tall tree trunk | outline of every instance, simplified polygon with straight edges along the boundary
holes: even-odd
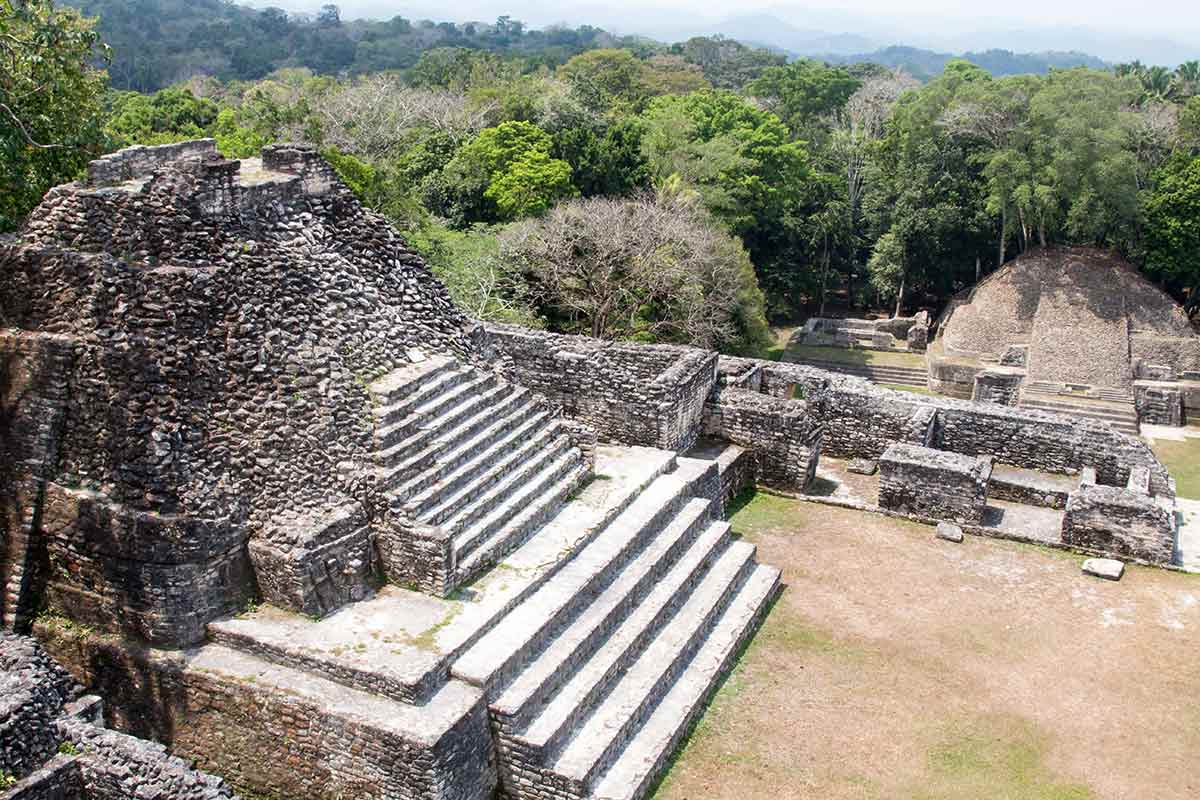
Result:
[[[1018,206],[1018,219],[1022,235],[1022,252],[1028,251],[1029,239],[1029,230],[1022,207]]]
[[[822,260],[823,264],[820,289],[820,303],[818,316],[823,316],[825,311],[827,290],[827,282],[830,260],[828,241],[827,234],[823,239],[823,253]]]
[[[900,284],[898,289],[895,309],[893,317],[897,317],[901,316],[906,285],[906,274],[902,273]]]
[[[1040,245],[1043,249],[1047,247],[1045,228],[1045,220],[1044,215],[1039,218],[1039,225],[1038,229]]]
[[[978,284],[980,280],[981,276],[981,258],[977,255],[975,263],[975,283]]]
[[[1003,206],[1002,211],[1000,236],[999,240],[997,269],[1003,266],[1005,262],[1006,234],[1007,232],[1007,206]]]

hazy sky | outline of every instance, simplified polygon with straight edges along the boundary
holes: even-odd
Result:
[[[339,5],[344,19],[404,17],[440,21],[491,21],[504,14],[538,28],[555,23],[592,24],[619,34],[639,33],[664,41],[723,32],[741,40],[795,50],[804,33],[852,34],[863,39],[835,51],[857,53],[883,46],[901,44],[957,53],[999,48],[1020,52],[1051,50],[1078,50],[1115,62],[1135,59],[1171,65],[1200,56],[1200,0],[1164,0],[1143,6],[1111,0],[1006,0],[1001,13],[979,14],[979,4],[944,0],[906,0],[900,3],[883,0],[852,0],[835,5],[811,5],[783,0],[564,0],[555,3],[536,0],[417,0],[408,3],[391,0],[331,0]],[[314,12],[328,0],[239,0],[255,6],[275,5],[293,11]],[[787,24],[747,24],[735,31],[721,26],[726,19],[768,14]],[[787,25],[802,32],[783,30]]]
[[[1003,14],[979,15],[979,2],[953,2],[949,0],[907,0],[901,3],[878,0],[858,0],[834,4],[759,4],[725,0],[611,0],[607,2],[539,2],[535,0],[462,0],[448,4],[391,2],[387,0],[342,0],[339,4],[345,17],[367,17],[416,16],[435,13],[442,19],[491,19],[501,13],[527,20],[577,19],[602,12],[607,17],[628,16],[633,24],[639,18],[685,15],[718,21],[722,18],[767,9],[799,27],[827,28],[825,21],[853,16],[899,18],[936,18],[957,28],[986,28],[1034,23],[1094,27],[1178,36],[1182,31],[1200,31],[1200,4],[1192,0],[1162,0],[1144,8],[1154,13],[1139,13],[1136,4],[1106,0],[1006,0]],[[276,0],[273,4],[296,10],[320,8],[321,0]],[[267,0],[255,0],[254,5],[268,5]]]

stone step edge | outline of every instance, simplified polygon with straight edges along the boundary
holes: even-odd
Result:
[[[456,554],[456,580],[462,585],[468,583],[521,547],[526,542],[535,536],[538,530],[547,525],[591,474],[591,467],[583,462],[581,453],[575,465],[538,496],[537,500],[519,514],[508,520],[490,537],[459,561]]]
[[[726,611],[726,616],[743,601],[752,609],[742,628],[728,643],[722,643],[715,635],[698,651],[689,667],[700,669],[705,664],[713,665],[712,678],[698,686],[687,680],[690,676],[685,671],[602,776],[593,783],[594,789],[587,800],[643,800],[669,765],[670,760],[705,712],[712,698],[735,667],[738,659],[760,629],[774,603],[784,589],[778,570],[767,565],[759,565]],[[657,728],[671,730],[670,735],[654,737]]]
[[[511,474],[486,487],[484,491],[447,520],[436,523],[451,533],[456,565],[480,547],[486,544],[510,521],[522,513],[524,503],[532,503],[569,473],[584,459],[579,450],[571,445],[566,433],[561,433],[548,444],[535,452],[526,464],[512,470]]]
[[[405,510],[417,519],[442,519],[451,514],[451,508],[464,506],[470,502],[469,495],[484,491],[502,480],[517,464],[551,448],[562,434],[561,425],[556,419],[547,417],[546,411],[529,417],[492,444],[477,450],[474,457],[466,460],[405,503]]]
[[[533,752],[552,752],[560,745],[573,727],[588,716],[587,708],[600,704],[626,669],[640,658],[662,630],[672,622],[714,565],[733,542],[727,522],[717,522],[707,527],[689,543],[689,549],[667,571],[677,573],[661,579],[676,589],[673,596],[664,597],[657,591],[652,591],[614,627],[604,646],[589,654],[569,678],[548,695],[554,698],[539,707],[524,707],[510,719],[503,719],[496,706],[492,705],[493,719],[503,728],[517,728],[528,718],[523,730],[512,731],[511,739],[523,749]],[[598,675],[592,684],[582,683],[574,688],[585,690],[582,697],[569,701],[571,705],[552,711],[551,706],[568,703],[562,692],[572,688],[577,676],[590,666],[597,653],[602,652],[606,661],[615,655],[604,674]],[[613,654],[609,645],[627,624],[631,626],[621,653]],[[546,714],[560,715],[564,709],[567,713],[556,720]],[[642,604],[653,603],[642,611]],[[690,548],[701,548],[693,554]]]
[[[712,565],[702,581],[671,621],[657,636],[574,731],[575,735],[558,750],[545,754],[551,770],[584,788],[607,768],[661,701],[664,692],[657,692],[664,684],[673,685],[686,670],[696,653],[711,636],[712,631],[757,566],[755,562],[756,547],[741,540],[731,543]],[[668,662],[656,645],[662,637],[670,634],[682,637],[670,644],[672,651]],[[628,694],[625,689],[637,690],[636,706],[605,706]],[[607,723],[611,712],[621,712],[620,724],[615,726]],[[705,583],[711,580],[715,598],[705,592]],[[641,687],[637,681],[653,677],[653,684]]]
[[[580,595],[585,593],[599,581],[606,584],[622,569],[632,555],[640,550],[648,536],[661,525],[664,514],[668,519],[688,498],[692,483],[674,478],[679,485],[674,487],[670,498],[665,505],[654,508],[644,520],[639,521],[635,530],[619,541],[620,545],[595,572],[579,575],[580,589],[568,597],[564,597],[561,606],[553,610],[549,619],[541,619],[527,646],[540,647],[537,641],[547,628],[552,627],[556,619],[573,616],[582,600]],[[504,671],[508,662],[518,657],[521,651],[511,651],[503,655],[504,660],[497,664],[494,650],[475,656],[467,649],[451,668],[452,676],[482,688],[489,688],[494,675]],[[653,481],[638,492],[637,496],[621,510],[620,514],[611,515],[605,523],[596,527],[590,537],[559,562],[554,572],[556,578],[576,560],[578,556],[602,538],[636,503],[652,485]],[[673,478],[678,470],[655,479]],[[483,637],[471,646],[477,646]]]

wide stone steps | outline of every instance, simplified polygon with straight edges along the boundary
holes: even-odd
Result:
[[[429,508],[432,516],[437,516],[442,507],[459,504],[469,489],[479,490],[487,486],[478,482],[484,472],[499,470],[501,475],[506,468],[552,442],[560,434],[560,426],[553,421],[548,411],[530,404],[521,408],[525,413],[511,415],[438,459],[436,467],[425,471],[399,489],[397,495],[405,498],[405,508],[414,514]]]
[[[640,657],[620,678],[553,760],[551,770],[568,779],[581,796],[586,796],[594,780],[612,765],[625,745],[656,706],[668,687],[681,675],[715,623],[755,568],[753,544],[736,541],[725,550],[679,612],[654,639]]]
[[[474,576],[482,566],[489,566],[520,545],[564,503],[588,477],[589,471],[577,451],[572,449],[544,469],[527,485],[495,507],[492,512],[471,528],[454,538],[455,558],[459,573]]]
[[[427,512],[417,516],[423,522],[441,526],[465,542],[487,535],[488,531],[477,524],[492,519],[492,512],[516,499],[518,494],[527,494],[527,489],[534,485],[544,485],[562,475],[583,458],[572,447],[566,434],[561,434],[526,455],[521,462],[504,472],[494,468],[490,474],[481,477],[467,494],[466,502],[459,506],[438,507],[438,513]]]
[[[779,586],[778,571],[757,565],[753,545],[732,539],[728,523],[716,520],[709,463],[682,458],[676,472],[659,477],[566,564],[481,636],[451,666],[450,675],[483,691],[488,699],[506,798],[586,798],[616,770],[637,776],[630,797],[642,797],[723,675],[744,639],[750,636]],[[662,704],[668,694],[678,698],[669,709]]]
[[[884,365],[862,365],[807,358],[798,358],[791,361],[841,374],[864,378],[876,383],[896,384],[924,388],[927,384],[927,372],[921,368]]]
[[[646,796],[699,716],[722,679],[733,666],[733,662],[752,636],[780,588],[779,572],[771,566],[758,565],[722,615],[684,671],[657,704],[603,775],[594,782],[590,797],[596,800],[640,800]]]
[[[439,357],[403,367],[370,386],[377,405],[376,460],[380,468],[380,481],[393,509],[412,521],[442,528],[452,541],[452,568],[460,585],[524,542],[588,476],[590,470],[579,450],[573,446],[557,416],[538,396],[500,380],[495,374]]]
[[[1106,423],[1118,431],[1135,436],[1139,434],[1139,422],[1136,410],[1131,400],[1123,403],[1107,401],[1073,402],[1053,395],[1024,391],[1020,400],[1020,407],[1051,412],[1071,416],[1087,418]]]
[[[414,409],[408,414],[380,428],[377,438],[378,447],[382,450],[386,451],[410,439],[423,429],[436,425],[437,429],[452,430],[464,420],[474,420],[482,411],[495,408],[501,405],[516,392],[516,387],[506,384],[502,384],[481,392],[476,393],[444,415],[436,417],[421,413]],[[386,419],[393,416],[392,406],[382,410],[381,418]]]
[[[524,388],[509,392],[491,406],[465,410],[463,414],[455,413],[434,421],[420,421],[407,439],[377,454],[377,461],[385,468],[384,489],[418,487],[422,479],[432,482],[459,464],[465,455],[462,448],[469,443],[476,447],[485,447],[532,414],[544,409],[533,394]]]
[[[565,695],[565,686],[584,658],[590,658],[603,643],[605,660],[619,664],[621,652],[618,646],[624,641],[627,647],[636,644],[640,631],[653,630],[659,615],[669,611],[671,600],[685,587],[729,531],[726,523],[712,523],[710,503],[701,498],[689,502],[659,536],[569,625],[544,650],[508,687],[492,705],[494,715],[506,729],[515,730],[528,726],[537,715],[543,725],[549,727],[551,722],[544,708],[554,694]],[[614,635],[614,628],[629,626],[626,636]],[[696,534],[705,523],[711,528],[697,541]],[[684,550],[689,557],[679,559]]]
[[[561,644],[558,640],[523,673],[493,706],[493,716],[503,729],[507,725],[523,752],[543,756],[561,747],[594,706],[610,691],[616,681],[640,655],[686,600],[715,558],[729,542],[728,523],[714,523],[689,548],[685,557],[672,565],[669,573],[641,603],[636,596],[626,601],[633,609],[622,609],[626,616],[600,632],[610,634],[603,642],[587,643],[589,647],[572,654],[573,658],[560,665],[558,659],[571,640]],[[528,693],[529,684],[539,683],[534,693]],[[533,677],[529,683],[524,682],[528,673]],[[542,673],[552,670],[551,674],[542,679]]]
[[[451,675],[490,692],[498,690],[562,627],[570,622],[626,565],[645,543],[668,523],[689,498],[686,494],[690,483],[677,471],[657,478],[626,508],[554,575],[501,620],[459,657],[451,669]]]

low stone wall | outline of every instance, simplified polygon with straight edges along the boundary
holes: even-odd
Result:
[[[324,616],[348,603],[365,599],[369,594],[374,573],[374,546],[363,507],[358,502],[350,502],[319,514],[282,515],[259,537],[250,542],[249,549],[262,598],[276,606],[312,616]]]
[[[142,511],[112,503],[97,493],[48,484],[43,495],[40,522],[49,564],[46,598],[50,607],[80,622],[129,635],[164,646],[181,647],[203,640],[205,622],[240,609],[253,595],[253,578],[242,532],[227,523]]]
[[[993,472],[988,485],[989,498],[1060,510],[1066,507],[1070,492],[1066,489],[1060,486],[1033,476],[1007,474],[1003,475]]]
[[[21,778],[39,769],[56,751],[62,739],[52,723],[61,715],[64,705],[75,696],[77,689],[71,676],[56,663],[29,638],[0,632],[0,772]]]
[[[908,444],[896,444],[889,447],[879,459],[879,506],[885,509],[968,524],[977,524],[983,521],[987,505],[988,482],[992,472],[992,459],[966,456]]]
[[[565,415],[591,425],[603,441],[685,451],[694,443],[700,431],[704,404],[716,380],[717,355],[710,351],[662,345],[640,345],[602,341],[585,337],[561,335],[512,326],[488,324],[476,330],[474,337],[485,356],[498,363],[505,378],[538,392],[563,410]]]
[[[66,718],[56,725],[64,741],[70,742],[78,757],[76,761],[83,797],[87,800],[159,800],[166,797],[172,800],[227,800],[235,796],[230,786],[221,778],[195,771],[189,763],[168,753],[162,745],[92,725],[82,721]]]
[[[92,161],[87,166],[87,183],[91,186],[104,186],[149,176],[155,170],[181,160],[194,159],[199,160],[219,157],[214,138],[154,146],[133,146]]]
[[[86,794],[78,760],[71,756],[57,755],[35,772],[29,775],[11,790],[0,794],[0,800],[91,800],[91,795]]]
[[[769,486],[802,490],[808,486],[815,475],[821,444],[821,431],[803,402],[778,398],[750,390],[733,387],[716,389],[706,407],[704,421],[705,436],[723,439],[753,452],[759,481]]]
[[[326,711],[328,704],[308,691],[283,691],[218,670],[190,666],[191,655],[144,649],[128,641],[63,629],[51,622],[38,622],[35,633],[76,678],[105,696],[109,724],[115,729],[163,743],[176,757],[194,760],[201,768],[218,766],[231,784],[253,788],[255,795],[279,799],[354,800],[483,800],[491,795],[496,773],[487,765],[491,754],[486,705],[481,701],[435,740],[417,740],[353,714]]]
[[[1068,499],[1063,521],[1062,541],[1066,544],[1157,564],[1172,563],[1177,530],[1174,513],[1143,491],[1121,487],[1091,484],[1084,482]]]

